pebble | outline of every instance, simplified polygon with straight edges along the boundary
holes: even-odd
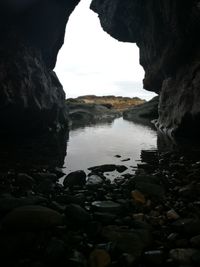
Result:
[[[89,263],[91,267],[105,267],[109,266],[109,265],[111,262],[111,258],[107,251],[106,251],[102,249],[96,249],[92,251],[89,257]]]
[[[139,191],[137,190],[132,191],[131,193],[133,200],[137,203],[145,204],[146,203],[146,199],[144,195]]]
[[[96,201],[92,202],[92,206],[93,210],[101,212],[106,212],[117,213],[121,211],[122,207],[121,205],[115,202],[111,201],[107,200],[109,201]]]
[[[170,220],[176,220],[180,218],[180,217],[175,210],[172,209],[170,210],[166,213],[167,218]]]

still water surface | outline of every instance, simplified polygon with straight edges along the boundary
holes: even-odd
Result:
[[[70,131],[70,134],[67,149],[67,155],[64,166],[66,174],[72,171],[83,169],[87,172],[87,168],[98,165],[107,164],[114,164],[125,165],[129,168],[128,171],[133,170],[132,166],[136,166],[137,162],[140,158],[141,149],[156,149],[157,145],[157,141],[156,132],[149,127],[127,121],[122,118],[117,118],[111,123],[99,124],[85,127]],[[131,160],[124,162],[121,160],[129,158]],[[122,158],[116,158],[115,155],[120,155]]]

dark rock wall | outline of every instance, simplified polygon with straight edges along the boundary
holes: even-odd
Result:
[[[53,70],[58,52],[64,41],[65,27],[68,20],[69,16],[80,0],[73,0],[69,1],[61,0],[2,0],[0,4],[0,132],[8,133],[32,133],[52,128],[57,129],[63,127],[67,122],[67,115],[65,103],[65,95],[62,86]]]
[[[93,0],[91,6],[92,9],[99,14],[100,21],[103,29],[116,39],[127,42],[133,42],[137,44],[140,50],[140,63],[144,68],[145,72],[144,85],[145,89],[159,93],[160,97],[158,127],[170,133],[185,134],[199,134],[198,127],[200,123],[200,92],[199,88],[200,82],[200,51],[199,47],[200,41],[200,2],[196,0],[159,0],[161,1],[153,0]]]

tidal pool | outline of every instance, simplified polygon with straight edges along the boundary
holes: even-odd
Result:
[[[67,154],[64,165],[64,171],[67,173],[80,169],[87,171],[88,168],[93,166],[105,164],[116,164],[128,166],[128,172],[132,172],[140,159],[141,150],[145,149],[148,150],[157,148],[157,133],[149,127],[125,120],[121,117],[116,119],[111,123],[99,124],[84,127],[69,131],[69,139],[67,147]],[[130,158],[130,160],[124,161],[122,160]],[[120,155],[122,157],[116,157],[116,155]]]

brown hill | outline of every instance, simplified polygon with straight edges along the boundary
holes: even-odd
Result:
[[[111,108],[119,110],[125,110],[131,107],[132,107],[145,103],[146,101],[141,99],[137,97],[129,98],[131,97],[126,97],[110,95],[106,96],[87,95],[85,95],[77,98],[71,99],[67,99],[67,101],[72,102],[81,103],[92,104],[96,104],[103,105],[111,109]]]

